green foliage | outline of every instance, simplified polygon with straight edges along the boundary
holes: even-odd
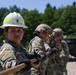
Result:
[[[47,24],[51,26],[51,25],[54,21],[54,14],[56,10],[51,6],[49,5],[51,4],[47,4],[46,8],[43,14],[43,21],[42,22]]]
[[[53,28],[59,27],[63,29],[62,30],[65,32],[63,33],[69,37],[76,37],[76,2],[73,2],[73,4],[69,6],[61,8],[56,9],[55,5],[53,8],[49,3],[46,5],[45,11],[44,9],[44,13],[39,13],[38,10],[35,9],[30,11],[24,8],[22,10],[15,5],[12,7],[10,5],[9,9],[5,8],[0,8],[0,25],[4,24],[3,23],[3,20],[6,15],[10,12],[11,12],[15,11],[20,13],[23,17],[25,21],[25,25],[29,27],[25,30],[23,31],[25,32],[24,35],[22,42],[23,45],[26,46],[27,46],[29,42],[33,37],[33,32],[37,26],[41,23],[45,23],[52,27]],[[2,44],[2,40],[6,37],[3,35],[3,32],[0,28],[0,40]]]
[[[10,11],[6,8],[0,8],[0,25],[4,24],[3,23],[3,21],[5,17],[9,12]]]
[[[22,13],[23,18],[25,19],[25,23],[28,27],[25,31],[24,39],[25,38],[26,38],[26,42],[31,41],[30,40],[33,36],[33,32],[37,26],[39,23],[40,25],[40,19],[41,21],[40,16],[40,15],[36,9],[32,11],[29,11],[25,9],[23,9],[21,15]],[[24,15],[25,16],[23,16],[23,15]],[[27,34],[27,35],[26,36],[26,34]],[[28,40],[29,41],[27,41],[27,40]]]
[[[18,8],[15,4],[12,8],[10,5],[9,10],[11,12],[15,12],[13,11],[20,13],[20,10],[22,9]]]

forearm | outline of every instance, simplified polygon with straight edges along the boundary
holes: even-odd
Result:
[[[16,66],[17,62],[15,59],[11,58],[10,58],[6,60],[5,61],[3,64],[3,68],[5,69],[10,68]]]

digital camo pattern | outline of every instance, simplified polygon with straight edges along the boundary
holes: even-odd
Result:
[[[49,56],[48,64],[47,68],[46,75],[67,75],[67,73],[66,66],[69,59],[69,49],[67,43],[63,40],[62,39],[61,44],[56,43],[54,40],[52,40],[50,45],[51,47],[55,47],[59,50],[57,52]]]
[[[40,55],[41,55],[45,54],[48,48],[49,48],[48,43],[47,45],[44,41],[43,43],[43,40],[37,36],[36,36],[30,41],[29,46],[29,52],[30,54],[34,54],[34,52],[35,52]],[[48,60],[47,56],[46,59],[40,63],[40,65],[36,68],[31,68],[31,75],[45,75],[45,73],[48,61]]]
[[[16,66],[16,65],[18,62],[18,61],[26,59],[28,59],[26,52],[25,52],[23,47],[19,45],[17,45],[13,43],[11,43],[11,42],[7,40],[8,41],[4,41],[6,42],[2,45],[0,55],[0,59],[4,62],[3,65],[3,69],[5,69]],[[9,74],[12,75],[27,75],[29,74],[25,71],[21,71],[15,74]]]

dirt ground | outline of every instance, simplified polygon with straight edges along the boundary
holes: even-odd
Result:
[[[70,58],[69,62],[67,63],[67,67],[68,75],[76,75],[76,58]]]

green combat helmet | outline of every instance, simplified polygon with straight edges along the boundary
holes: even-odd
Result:
[[[52,30],[50,26],[46,24],[41,24],[40,25],[39,24],[35,30],[35,31],[39,32],[43,31],[48,33],[51,34],[52,32]]]
[[[55,35],[60,38],[63,38],[63,33],[62,29],[58,28],[56,28],[52,31],[55,32]]]

